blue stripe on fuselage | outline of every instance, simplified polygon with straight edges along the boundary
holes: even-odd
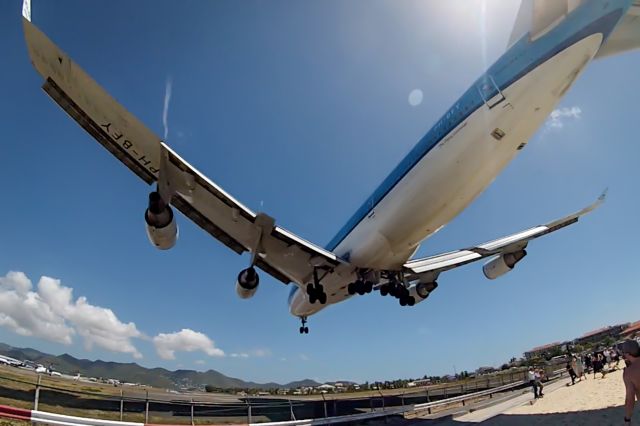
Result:
[[[537,67],[568,47],[593,34],[602,33],[605,40],[615,27],[630,5],[630,0],[609,1],[605,3],[601,0],[591,0],[575,10],[559,25],[547,34],[534,42],[530,42],[528,34],[515,44],[470,87],[447,113],[437,122],[395,168],[326,246],[326,250],[333,251],[403,178],[407,173],[445,137],[472,114],[485,104],[477,88],[492,78],[502,91]],[[485,94],[485,99],[490,99],[499,93],[497,88]],[[586,21],[591,24],[585,26]]]

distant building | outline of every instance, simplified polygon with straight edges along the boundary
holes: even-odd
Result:
[[[432,384],[432,380],[428,378],[426,379],[421,379],[410,382],[414,384],[414,386],[427,386]]]
[[[629,325],[628,323],[605,327],[595,330],[589,332],[578,338],[573,342],[576,344],[581,344],[596,343],[606,339],[610,337],[614,339],[618,339],[622,331],[624,331]]]
[[[541,358],[554,353],[558,352],[562,352],[566,351],[567,342],[556,342],[536,347],[524,353],[525,360],[529,360],[537,358]]]
[[[631,339],[640,337],[640,321],[639,321],[632,323],[625,329],[620,333],[620,337],[626,339]]]

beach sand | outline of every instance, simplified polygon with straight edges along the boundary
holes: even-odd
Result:
[[[610,372],[602,380],[600,373],[595,380],[592,373],[587,380],[583,380],[572,386],[561,386],[556,390],[545,394],[543,398],[537,400],[532,404],[528,402],[521,406],[513,408],[482,423],[495,426],[504,425],[587,425],[623,425],[625,389],[622,378],[622,369]],[[636,402],[632,424],[640,425],[640,403]]]

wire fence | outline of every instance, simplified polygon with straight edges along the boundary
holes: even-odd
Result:
[[[80,383],[68,380],[39,375],[18,377],[0,372],[0,403],[24,408],[103,419],[162,424],[247,423],[312,419],[351,415],[431,402],[495,388],[525,380],[526,372],[520,371],[489,375],[458,382],[389,391],[371,391],[361,397],[357,394],[324,394],[308,396],[268,396],[263,397],[222,395],[162,393],[124,387],[91,387],[92,383]]]

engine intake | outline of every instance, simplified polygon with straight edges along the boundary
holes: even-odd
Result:
[[[149,195],[149,202],[148,207],[145,212],[145,222],[147,235],[151,243],[157,248],[163,250],[169,249],[175,245],[178,237],[178,227],[171,207],[167,205],[158,192],[151,192]]]
[[[527,254],[526,250],[522,250],[514,252],[503,254],[487,262],[483,267],[483,274],[489,279],[493,280],[511,271],[517,263],[521,261]]]
[[[251,267],[241,271],[238,276],[236,284],[236,291],[239,297],[243,299],[247,299],[253,297],[257,290],[259,283],[259,276],[253,267]]]

